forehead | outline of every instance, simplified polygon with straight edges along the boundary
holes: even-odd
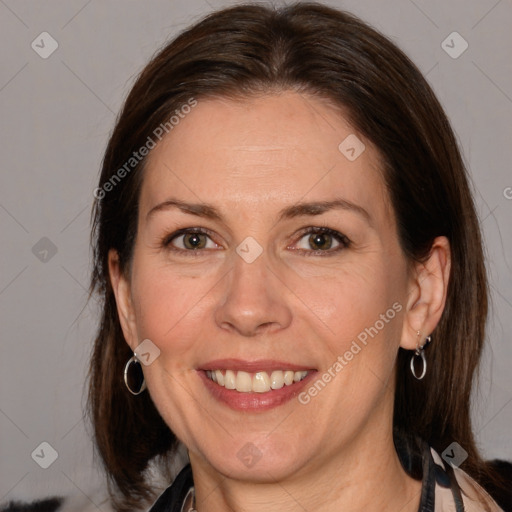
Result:
[[[237,207],[280,208],[301,200],[325,200],[334,195],[370,206],[386,206],[387,198],[380,169],[378,152],[355,131],[339,110],[314,97],[290,92],[241,100],[219,99],[199,100],[197,106],[180,120],[149,155],[146,167],[141,197],[141,211],[147,210],[170,194],[188,200],[218,203],[221,208]]]

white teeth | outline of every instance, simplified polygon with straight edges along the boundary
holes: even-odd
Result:
[[[299,371],[295,372],[290,370],[284,371],[280,370],[274,371],[270,375],[264,371],[257,372],[253,374],[243,371],[235,372],[231,370],[209,370],[205,372],[209,379],[226,388],[240,392],[248,392],[265,393],[271,390],[276,390],[302,380],[307,376],[308,371]]]
[[[222,386],[224,385],[224,376],[220,370],[216,370],[215,372],[216,382]]]
[[[236,378],[236,390],[242,392],[248,392],[252,391],[252,379],[250,374],[246,372],[242,371],[238,371]]]
[[[270,383],[270,378],[266,372],[259,372],[254,375],[252,382],[252,391],[255,392],[262,393],[270,391],[271,388]]]
[[[294,377],[294,372],[292,371],[287,371],[285,372],[284,373],[284,382],[286,385],[290,385],[293,383]]]
[[[274,389],[279,389],[283,387],[284,385],[284,376],[282,371],[273,371],[270,377],[271,383],[271,388]]]
[[[304,378],[307,374],[307,371],[299,371],[294,373],[294,382],[298,382]]]
[[[234,389],[236,388],[235,381],[235,376],[234,372],[230,370],[226,370],[224,377],[224,387],[227,389]]]

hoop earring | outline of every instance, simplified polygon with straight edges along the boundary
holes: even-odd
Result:
[[[124,381],[127,388],[130,393],[136,396],[142,393],[146,388],[146,384],[143,373],[141,364],[136,355],[133,355],[128,361],[125,366],[124,371]],[[131,385],[135,384],[138,388],[134,390]],[[129,374],[131,370],[132,375]],[[136,372],[135,376],[132,374]]]
[[[431,336],[427,336],[423,345],[419,346],[419,339],[421,335],[420,331],[417,332],[418,339],[418,343],[415,352],[411,358],[410,365],[411,373],[417,380],[421,380],[425,377],[427,369],[427,362],[425,356],[425,347],[431,342],[432,338]],[[422,367],[422,371],[419,377],[416,373],[415,364],[415,358],[421,357]]]

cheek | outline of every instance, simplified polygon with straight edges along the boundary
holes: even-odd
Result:
[[[356,258],[348,262],[341,268],[324,270],[323,273],[317,271],[315,276],[308,276],[304,271],[302,275],[296,274],[288,284],[295,294],[334,337],[341,342],[351,340],[366,328],[372,326],[380,319],[380,315],[391,309],[389,316],[395,317],[393,304],[402,302],[404,294],[404,281],[396,264],[390,265],[380,258]]]
[[[210,295],[215,285],[215,278],[206,276],[184,276],[168,267],[160,267],[153,265],[145,265],[143,260],[134,273],[132,290],[136,307],[137,328],[139,339],[148,338],[160,348],[162,357],[167,360],[169,355],[177,356],[181,355],[189,349],[193,341],[197,339],[200,333],[200,327],[203,323],[206,312],[210,307],[211,299]],[[183,360],[174,356],[175,361]]]
[[[343,404],[357,416],[356,409],[360,409],[359,413],[364,414],[372,401],[377,399],[382,393],[393,374],[396,355],[401,336],[404,292],[402,285],[404,281],[397,269],[374,260],[371,264],[346,267],[346,271],[337,273],[323,279],[311,281],[308,287],[305,282],[300,293],[310,308],[321,321],[316,323],[318,327],[317,333],[323,332],[322,340],[323,364],[322,371],[336,375],[335,382],[328,392],[334,404]]]

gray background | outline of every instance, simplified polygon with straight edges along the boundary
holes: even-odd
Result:
[[[1,230],[0,285],[1,343],[0,372],[0,503],[15,498],[30,499],[54,492],[77,496],[93,510],[106,510],[101,474],[93,458],[90,434],[83,419],[84,381],[97,312],[94,303],[86,304],[90,255],[88,243],[90,209],[101,158],[116,115],[134,79],[150,56],[167,40],[211,9],[236,3],[201,0],[102,1],[98,0],[48,1],[0,0],[0,114],[1,118],[0,225]],[[512,112],[512,3],[508,0],[429,0],[355,1],[329,1],[334,6],[348,9],[374,25],[404,49],[427,76],[448,113],[461,144],[474,181],[476,198],[485,236],[493,302],[486,352],[479,389],[474,398],[474,415],[477,438],[486,457],[512,458],[512,256],[512,172],[511,116]],[[45,440],[58,452],[58,459],[47,469],[42,469],[30,455]],[[43,60],[30,45],[45,30],[58,42],[58,50]],[[456,60],[446,53],[441,43],[455,30],[470,44]],[[40,455],[39,461],[49,461],[49,450]],[[448,42],[457,51],[462,41]]]

